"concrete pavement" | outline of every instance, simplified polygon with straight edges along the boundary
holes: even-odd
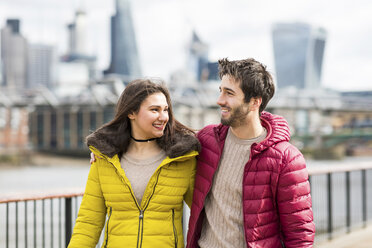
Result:
[[[357,230],[352,230],[352,232],[348,234],[344,234],[330,241],[324,241],[318,244],[315,244],[314,248],[372,248],[372,226],[371,223],[368,227],[359,229]]]

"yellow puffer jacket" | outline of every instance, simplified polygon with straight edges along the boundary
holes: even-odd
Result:
[[[173,158],[166,157],[150,178],[140,206],[135,197],[129,181],[121,167],[118,154],[111,158],[103,154],[94,147],[90,146],[91,151],[102,159],[97,159],[91,166],[86,187],[70,243],[68,248],[95,247],[104,226],[105,234],[103,247],[140,247],[144,248],[151,247],[176,247],[180,248],[184,247],[183,240],[182,220],[183,212],[183,199],[190,206],[192,201],[197,151],[191,151],[184,155]]]

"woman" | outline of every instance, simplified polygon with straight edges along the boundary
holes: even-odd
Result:
[[[184,200],[191,207],[197,154],[200,149],[200,145],[191,130],[174,119],[169,93],[165,87],[146,79],[134,81],[128,84],[118,101],[115,118],[87,137],[87,143],[90,149],[98,159],[91,165],[86,187],[69,247],[95,247],[98,241],[103,227],[105,227],[103,247],[183,247],[182,213]]]

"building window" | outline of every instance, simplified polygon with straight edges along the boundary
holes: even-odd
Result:
[[[104,110],[103,114],[104,116],[104,123],[107,123],[113,119],[114,115],[114,108],[111,106],[107,106],[109,107],[105,107]]]
[[[51,111],[51,129],[50,146],[52,148],[56,148],[57,146],[57,116],[55,110]]]
[[[64,124],[63,133],[64,137],[64,148],[70,148],[70,116],[69,112],[65,112],[63,116],[65,117],[63,118]]]
[[[97,116],[95,111],[91,111],[90,114],[90,122],[89,133],[90,133],[96,130],[97,129],[96,125],[97,126],[96,116]]]
[[[82,148],[84,145],[83,128],[83,112],[81,111],[80,110],[77,114],[77,134],[78,142],[77,144],[79,148]]]
[[[42,112],[38,112],[37,115],[37,147],[39,148],[43,148],[44,144],[43,145],[44,137],[43,133],[44,129],[44,117]]]

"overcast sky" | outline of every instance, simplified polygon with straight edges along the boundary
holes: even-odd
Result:
[[[186,62],[186,48],[191,36],[192,29],[196,30],[202,40],[209,45],[209,59],[214,60],[224,57],[235,59],[253,57],[267,65],[269,70],[275,75],[271,34],[272,24],[276,22],[305,22],[325,28],[328,34],[323,65],[322,84],[329,88],[345,90],[372,90],[372,12],[372,0],[327,0],[263,0],[257,1],[245,0],[136,0],[131,4],[142,69],[145,76],[158,76],[167,80],[172,71],[183,68]],[[67,51],[67,32],[66,25],[73,20],[75,10],[81,6],[86,10],[88,22],[88,38],[87,47],[90,53],[98,57],[98,68],[103,69],[108,67],[110,57],[109,36],[110,17],[114,12],[114,0],[0,0],[0,27],[4,27],[6,18],[21,18],[21,33],[32,43],[41,43],[55,45],[60,56]]]

